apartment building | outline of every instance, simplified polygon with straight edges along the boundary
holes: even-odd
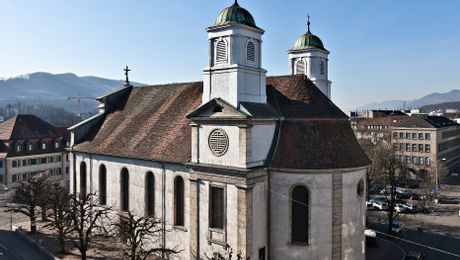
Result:
[[[460,164],[460,125],[457,123],[443,116],[433,116],[422,115],[418,116],[411,116],[409,120],[402,122],[391,129],[392,144],[396,151],[397,156],[400,161],[404,163],[409,164],[412,169],[417,172],[423,169],[428,171],[429,168],[436,167],[437,163],[441,162],[451,170],[459,168]]]
[[[12,187],[16,183],[23,181],[37,174],[47,174],[51,180],[64,184],[68,182],[69,164],[68,156],[65,148],[68,144],[70,136],[66,128],[56,127],[33,115],[18,115],[0,124],[0,183],[8,187]]]
[[[374,117],[370,117],[350,118],[350,123],[353,130],[357,139],[363,139],[371,141],[373,144],[382,139],[390,140],[391,136],[390,135],[392,128],[410,119],[410,116],[404,115],[399,114],[397,115],[393,115]],[[374,113],[375,116],[378,113]]]

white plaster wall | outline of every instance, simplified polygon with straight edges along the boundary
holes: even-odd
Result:
[[[306,63],[306,74],[309,79],[327,96],[331,99],[331,82],[328,78],[328,56],[329,52],[323,50],[317,49],[309,49],[302,52],[288,53],[290,70],[291,74],[296,74],[295,65],[297,59],[302,58]],[[325,69],[324,74],[319,73],[321,72],[320,67],[321,61],[324,61]]]
[[[238,103],[242,101],[266,103],[266,71],[261,68],[261,49],[262,43],[261,38],[263,31],[244,26],[234,25],[215,28],[208,28],[209,52],[209,62],[208,67],[204,69],[204,84],[202,100],[203,104],[214,98],[221,98],[238,108]],[[228,59],[226,63],[215,63],[216,42],[220,40],[225,40],[227,44],[227,57]],[[247,52],[246,48],[249,40],[255,42],[256,62],[248,63],[246,57]]]
[[[222,183],[212,182],[212,185],[217,185],[224,186],[226,190],[226,211],[225,232],[225,239],[220,243],[212,242],[209,238],[209,215],[210,205],[209,201],[210,181],[200,181],[199,191],[200,201],[199,206],[198,204],[200,215],[199,235],[200,243],[200,254],[205,260],[207,256],[211,256],[215,252],[225,253],[225,249],[222,245],[227,244],[236,251],[238,244],[238,237],[237,232],[238,228],[237,215],[237,208],[238,204],[237,195],[237,188],[233,185],[226,185]]]
[[[270,255],[270,259],[277,260],[291,259],[295,260],[316,259],[320,260],[331,259],[332,229],[332,175],[329,173],[313,173],[309,174],[274,172],[269,173],[270,179],[270,186],[269,194],[271,201],[270,215],[271,219],[270,224]],[[309,246],[300,246],[290,245],[290,209],[291,205],[290,198],[290,190],[295,185],[304,185],[309,189],[310,195]]]
[[[267,233],[267,198],[267,182],[260,182],[255,185],[252,190],[253,194],[253,223],[252,227],[253,239],[252,244],[253,245],[252,252],[247,256],[251,256],[251,259],[259,259],[259,249],[265,247],[267,251],[268,240]]]
[[[7,180],[8,186],[13,185],[12,180],[12,175],[16,174],[18,178],[17,183],[22,180],[22,173],[28,173],[37,172],[50,170],[60,168],[62,173],[61,175],[49,176],[49,180],[53,181],[57,181],[62,184],[66,184],[69,179],[69,175],[65,173],[65,168],[70,165],[66,160],[66,153],[51,153],[49,154],[44,154],[25,156],[17,157],[13,157],[5,159],[3,167],[0,172],[6,168],[7,170]],[[31,159],[37,159],[37,165],[30,165],[22,166],[22,160],[28,160]],[[52,163],[39,164],[40,158],[46,158],[48,157],[52,157],[54,158]],[[21,166],[12,168],[12,161],[16,161],[14,160],[19,160]],[[61,156],[61,161],[57,161],[56,158],[57,156]]]
[[[239,161],[239,151],[240,153],[239,145],[240,141],[239,140],[239,127],[235,126],[223,126],[201,125],[199,131],[199,138],[200,142],[199,145],[200,163],[209,164],[228,166],[232,166],[245,167],[244,162]],[[220,128],[224,130],[228,136],[229,142],[229,146],[227,152],[222,156],[218,157],[213,154],[209,147],[208,140],[209,135],[212,130],[217,128]]]
[[[99,165],[104,164],[107,170],[107,205],[112,206],[115,210],[119,210],[120,206],[120,178],[122,169],[127,168],[129,172],[129,209],[136,215],[145,215],[145,179],[146,173],[150,171],[154,174],[155,186],[155,217],[162,219],[162,187],[163,174],[165,174],[165,205],[166,211],[165,218],[166,228],[172,231],[167,233],[166,239],[167,243],[167,247],[179,249],[183,251],[178,255],[174,257],[178,259],[185,259],[189,254],[189,215],[190,215],[188,195],[189,191],[188,170],[182,166],[168,164],[164,164],[165,171],[163,171],[163,165],[153,162],[106,156],[77,154],[76,164],[77,174],[76,182],[77,192],[79,192],[80,179],[79,174],[80,168],[80,164],[83,160],[87,166],[87,191],[98,194],[99,184]],[[184,181],[185,224],[183,228],[178,228],[174,227],[174,180],[176,176],[181,176]]]
[[[343,187],[343,212],[342,235],[342,258],[345,260],[354,260],[365,259],[365,235],[364,237],[366,208],[365,203],[365,192],[366,188],[364,185],[364,192],[363,196],[359,196],[357,192],[357,187],[360,180],[363,180],[364,184],[366,184],[365,169],[354,171],[355,172],[344,173],[342,177]]]
[[[275,123],[268,125],[254,125],[251,130],[252,134],[251,135],[251,143],[248,145],[251,145],[251,158],[248,158],[248,165],[252,167],[253,166],[263,165],[272,144],[274,132],[275,132]]]

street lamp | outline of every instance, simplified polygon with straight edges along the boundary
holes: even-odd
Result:
[[[438,175],[438,171],[440,163],[438,160],[436,167],[436,172],[435,170],[436,175],[435,178],[436,188],[436,192],[437,192],[439,188],[438,185],[439,187]],[[448,159],[444,158],[441,158],[441,162],[444,162]]]

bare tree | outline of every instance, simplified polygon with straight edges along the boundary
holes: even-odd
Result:
[[[52,191],[48,197],[50,210],[49,215],[50,222],[44,226],[54,228],[58,233],[58,240],[60,248],[61,253],[65,253],[66,245],[66,236],[72,232],[75,228],[72,216],[72,195],[69,194],[69,190],[67,188],[55,183],[52,187]]]
[[[249,257],[245,258],[241,252],[238,252],[234,257],[234,254],[233,249],[229,246],[227,244],[225,252],[219,252],[217,251],[213,252],[212,256],[207,256],[205,253],[206,259],[211,260],[233,260],[231,259],[240,260],[246,260],[250,259]]]
[[[19,182],[19,186],[15,188],[13,197],[14,207],[7,210],[10,211],[17,212],[28,216],[30,219],[30,230],[32,234],[36,234],[36,207],[44,204],[43,200],[46,200],[45,195],[48,191],[47,176],[38,176],[30,179],[26,181]]]
[[[428,209],[428,204],[431,198],[432,200],[432,195],[437,196],[440,194],[438,189],[440,184],[445,183],[448,178],[448,170],[444,163],[438,162],[429,168],[425,170],[421,170],[419,173],[419,184],[422,192],[424,196],[424,206],[423,204],[424,209]],[[432,192],[435,191],[435,193]]]
[[[104,229],[104,222],[112,208],[97,205],[97,198],[94,194],[90,193],[88,194],[72,195],[71,200],[71,215],[75,230],[78,236],[77,241],[73,241],[74,246],[78,248],[80,252],[82,260],[87,260],[87,251],[92,242],[93,237],[97,234],[97,232]]]
[[[152,255],[159,256],[172,255],[180,252],[176,249],[165,248],[162,244],[161,240],[164,233],[169,231],[163,229],[162,222],[158,219],[134,215],[129,211],[125,213],[120,213],[119,217],[119,221],[114,224],[115,229],[122,241],[126,246],[124,253],[126,257],[132,260],[143,260]]]
[[[395,209],[397,198],[397,187],[401,185],[407,178],[408,173],[407,168],[399,159],[396,155],[394,148],[388,143],[382,141],[375,144],[370,151],[368,149],[366,152],[372,163],[369,171],[372,175],[372,184],[377,183],[382,184],[383,187],[386,187],[385,194],[388,205],[387,213],[388,219],[388,227],[387,232],[391,233],[393,223],[399,214]]]

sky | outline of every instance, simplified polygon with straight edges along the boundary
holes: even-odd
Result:
[[[257,25],[265,30],[263,38],[263,67],[268,71],[268,75],[284,75],[288,73],[288,60],[287,53],[298,37],[306,31],[306,17],[309,12],[311,16],[311,31],[322,39],[325,46],[331,53],[329,57],[329,77],[332,82],[332,100],[345,111],[367,103],[392,99],[415,99],[433,92],[446,92],[452,89],[460,89],[460,1],[392,0],[381,1],[357,0],[315,0],[239,0],[239,4],[252,13]],[[0,0],[1,5],[0,26],[0,77],[6,78],[39,71],[54,73],[72,72],[80,76],[92,75],[114,79],[123,79],[123,66],[128,65],[132,70],[130,74],[130,80],[151,84],[202,80],[202,70],[207,63],[207,37],[205,28],[213,24],[221,10],[232,4],[234,0],[138,0],[132,1],[110,0],[68,0],[14,1]]]

